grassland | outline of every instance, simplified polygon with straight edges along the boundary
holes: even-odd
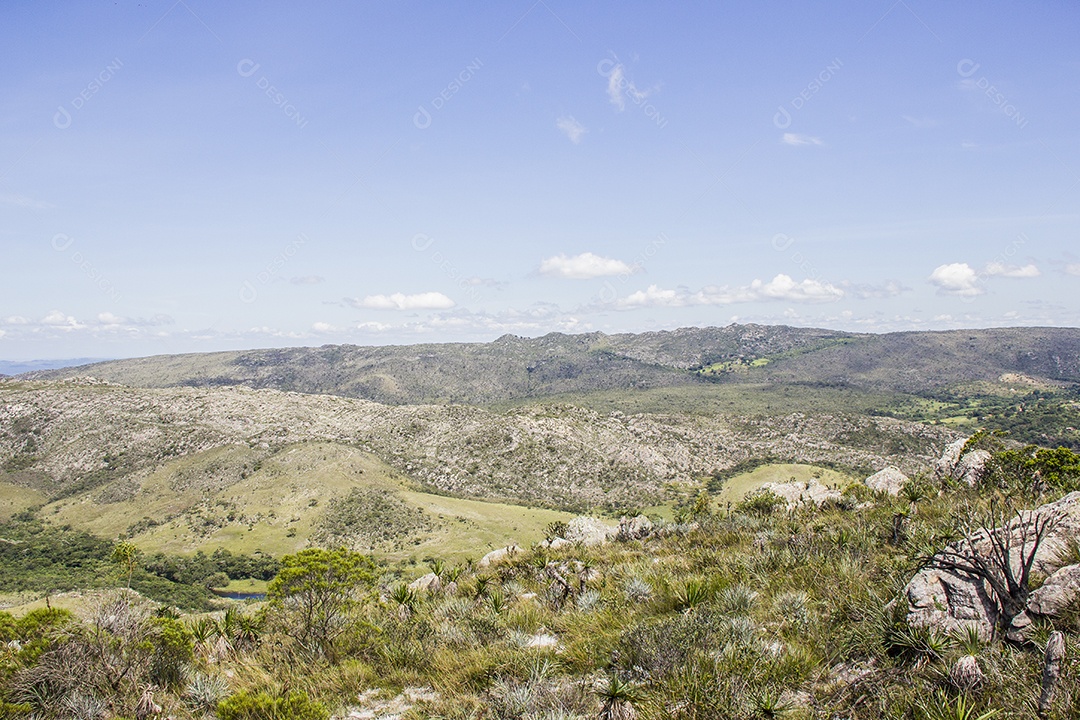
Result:
[[[32,507],[36,507],[44,502],[45,496],[38,491],[30,488],[0,482],[0,522],[8,519],[13,515]]]
[[[763,465],[753,470],[736,475],[725,481],[717,497],[720,502],[739,502],[748,494],[768,483],[807,482],[813,479],[824,485],[844,488],[860,479],[831,469],[802,464],[791,464],[779,463]]]
[[[222,548],[241,554],[263,553],[278,556],[300,550],[317,534],[330,507],[358,487],[391,497],[402,512],[423,515],[425,530],[383,540],[374,531],[395,523],[397,518],[384,516],[359,516],[342,542],[393,562],[437,556],[458,560],[478,556],[510,542],[528,544],[540,540],[548,523],[571,518],[572,514],[508,504],[442,496],[423,491],[398,471],[373,456],[349,446],[327,443],[299,443],[272,454],[245,446],[226,446],[173,460],[136,480],[127,477],[113,485],[48,504],[41,514],[53,524],[68,525],[105,538],[128,537],[144,551],[185,555]]]

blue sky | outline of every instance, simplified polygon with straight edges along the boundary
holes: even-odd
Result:
[[[5,2],[0,9],[0,87],[0,359],[127,356],[265,346],[490,340],[505,333],[624,332],[737,322],[779,323],[874,332],[1011,325],[1080,325],[1080,99],[1078,95],[1080,6],[1074,2],[998,3],[865,0],[829,3],[828,12],[806,3],[587,3],[547,0],[470,3],[213,3],[203,0],[67,3]]]

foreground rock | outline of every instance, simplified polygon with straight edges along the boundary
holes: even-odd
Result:
[[[1023,520],[1015,518],[1005,526],[1011,541],[1011,565],[1019,569],[1022,549],[1030,551],[1034,521],[1056,516],[1059,520],[1035,552],[1032,571],[1036,574],[1047,576],[1047,581],[1028,598],[1025,610],[1013,619],[1011,640],[1021,639],[1031,621],[1028,615],[1055,616],[1080,596],[1080,566],[1059,567],[1061,553],[1080,533],[1080,490],[1025,514]],[[915,575],[904,590],[908,624],[917,627],[927,627],[943,632],[955,632],[974,627],[985,641],[995,637],[1001,620],[1001,608],[989,587],[983,580],[969,577],[962,573],[926,567]],[[981,532],[957,544],[965,552],[973,552],[984,558],[990,558],[991,546],[987,533]]]
[[[865,479],[864,483],[867,487],[876,492],[882,492],[892,496],[898,496],[901,490],[910,480],[908,476],[894,466],[890,466]]]

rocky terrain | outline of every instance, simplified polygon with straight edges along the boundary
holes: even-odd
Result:
[[[732,325],[722,328],[692,328],[637,334],[551,334],[534,339],[507,335],[489,343],[364,347],[347,345],[162,356],[105,362],[73,368],[28,373],[28,379],[59,379],[85,375],[138,387],[209,387],[237,385],[362,398],[390,404],[455,403],[486,404],[572,393],[752,382],[817,385],[923,395],[966,383],[995,380],[1003,375],[1018,374],[1052,385],[1080,381],[1080,330],[1071,328],[1017,328],[873,335],[780,326]]]
[[[0,482],[33,488],[55,498],[107,486],[123,486],[125,478],[176,458],[234,445],[270,452],[296,442],[321,441],[344,444],[375,455],[422,486],[451,494],[562,508],[623,507],[654,503],[670,496],[668,489],[757,459],[832,465],[867,473],[893,464],[911,473],[929,464],[956,434],[944,428],[886,418],[793,414],[765,417],[601,414],[570,405],[527,406],[501,412],[460,405],[387,406],[359,399],[242,388],[190,388],[136,389],[84,379],[55,382],[0,382]],[[221,471],[238,475],[243,469],[227,467]]]

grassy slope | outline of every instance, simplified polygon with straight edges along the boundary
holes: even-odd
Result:
[[[41,504],[44,500],[44,496],[36,490],[7,483],[0,481],[0,521],[7,520],[13,515],[26,509]]]
[[[738,502],[751,492],[770,482],[780,483],[792,481],[797,482],[806,482],[814,478],[823,485],[846,487],[858,479],[830,469],[801,464],[770,464],[758,467],[751,471],[737,475],[725,481],[718,498],[722,502]]]
[[[183,554],[225,548],[237,553],[261,551],[276,556],[304,548],[332,500],[344,496],[354,487],[374,488],[396,496],[412,507],[423,509],[431,523],[431,531],[389,547],[384,545],[374,548],[378,555],[393,560],[436,555],[457,558],[478,557],[489,549],[511,542],[530,543],[542,539],[544,527],[550,522],[571,517],[567,513],[434,495],[414,490],[403,475],[374,457],[353,448],[329,443],[301,443],[259,460],[257,452],[243,446],[228,446],[173,460],[142,478],[138,489],[116,502],[101,502],[106,498],[116,499],[123,492],[111,487],[52,503],[43,509],[42,517],[105,537],[117,537],[146,517],[162,524],[139,529],[132,538],[145,552],[163,551]],[[238,468],[248,468],[247,477],[241,477]]]

